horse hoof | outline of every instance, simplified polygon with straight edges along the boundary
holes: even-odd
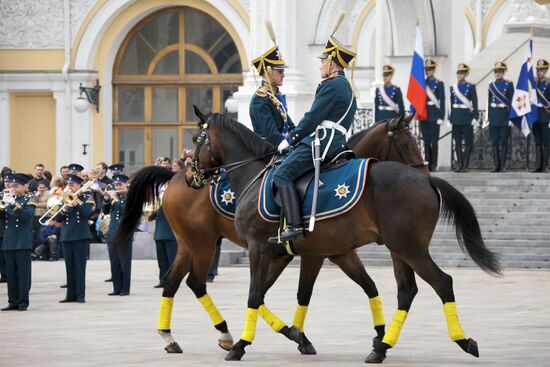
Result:
[[[289,338],[297,343],[297,344],[302,345],[304,344],[304,335],[299,329],[294,326],[290,327]]]
[[[317,353],[314,347],[311,343],[307,343],[298,346],[298,349],[302,355],[316,355]]]
[[[385,353],[381,353],[374,350],[366,357],[365,362],[366,363],[381,363],[385,360],[386,356]]]
[[[470,354],[476,357],[479,357],[479,352],[477,343],[474,339],[468,338],[469,339],[464,339],[456,341],[456,342],[465,352]]]
[[[167,345],[164,349],[165,349],[167,353],[181,353],[183,352],[181,348],[178,344],[178,343],[174,341]]]
[[[245,353],[245,352],[244,348],[231,348],[225,358],[226,361],[240,361]]]
[[[228,331],[227,333],[223,333],[221,337],[218,340],[218,345],[223,349],[227,351],[228,351],[232,348],[234,344],[233,339],[230,333]]]

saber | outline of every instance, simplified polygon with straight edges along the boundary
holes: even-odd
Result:
[[[320,150],[319,129],[315,129],[315,135],[312,147],[313,152],[314,170],[315,168],[314,181],[314,188],[313,195],[311,212],[309,226],[308,231],[313,233],[316,217],[316,211],[319,186],[320,176],[321,157]]]

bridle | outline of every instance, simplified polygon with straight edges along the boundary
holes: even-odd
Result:
[[[403,163],[413,168],[422,168],[428,166],[428,162],[424,161],[416,163],[408,163],[402,148],[395,138],[397,134],[401,131],[411,129],[407,126],[403,126],[400,124],[397,125],[397,127],[392,127],[391,120],[387,120],[386,125],[387,135],[389,139],[389,145],[387,154],[386,161],[389,160],[392,147],[396,151],[402,163]]]
[[[277,151],[268,152],[265,156],[246,159],[228,164],[222,165],[214,165],[216,160],[211,150],[210,140],[208,132],[208,122],[206,122],[200,126],[200,132],[194,140],[196,147],[192,161],[187,165],[190,167],[192,174],[192,181],[190,184],[193,188],[198,189],[209,182],[215,182],[222,174],[231,172],[253,162],[266,159],[274,155]],[[209,168],[199,168],[199,157],[201,149],[203,145],[207,147],[210,161],[214,166]]]

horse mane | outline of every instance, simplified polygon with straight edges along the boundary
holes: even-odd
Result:
[[[277,148],[268,141],[263,139],[258,135],[241,123],[225,115],[217,113],[212,113],[211,118],[213,122],[234,133],[242,146],[250,153],[259,158],[264,158],[275,153]]]
[[[346,144],[351,149],[362,139],[364,135],[372,129],[373,129],[377,126],[382,123],[384,123],[387,121],[382,121],[376,123],[372,125],[368,128],[364,130],[358,132],[352,135],[348,140]]]

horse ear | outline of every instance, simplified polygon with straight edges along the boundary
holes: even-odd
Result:
[[[404,117],[402,124],[404,126],[408,126],[413,119],[415,115],[416,114],[408,114],[408,115]]]
[[[392,131],[393,130],[397,130],[399,127],[403,118],[403,115],[397,117],[391,121],[390,126]]]
[[[202,123],[206,123],[207,119],[207,116],[202,113],[199,108],[195,105],[193,105],[195,115],[199,118]]]

